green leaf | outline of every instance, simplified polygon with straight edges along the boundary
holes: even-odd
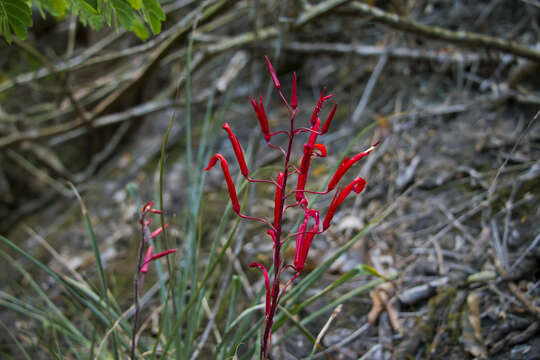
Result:
[[[91,1],[79,0],[72,0],[71,4],[73,12],[78,15],[80,20],[85,26],[88,25],[94,30],[98,30],[102,27],[103,23],[103,18],[93,6]]]
[[[56,17],[60,17],[64,16],[69,5],[65,0],[33,0],[33,4],[37,7],[43,17],[45,17],[45,14],[42,9],[45,9],[47,12]]]
[[[141,10],[142,6],[142,0],[128,0],[129,4],[136,10]]]
[[[18,38],[26,39],[27,35],[27,27],[32,26],[31,10],[29,4],[24,0],[0,0],[0,35],[3,34],[8,42],[11,43],[11,29]]]
[[[142,20],[137,17],[136,17],[133,22],[133,31],[137,37],[138,37],[143,41],[148,39],[150,35],[148,30],[146,26]]]
[[[165,20],[166,16],[161,7],[158,0],[142,0],[143,8],[143,13],[147,22],[149,23],[153,34],[157,34],[161,32],[161,22]]]
[[[79,1],[81,2],[88,8],[93,12],[97,14],[101,12],[99,12],[98,4],[97,0],[74,0],[75,2]]]
[[[125,0],[111,0],[111,5],[115,13],[116,18],[118,19],[120,23],[124,28],[128,30],[132,30],[133,26],[133,22],[135,18],[135,13],[128,2]]]

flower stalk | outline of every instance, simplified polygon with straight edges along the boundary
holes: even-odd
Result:
[[[289,129],[271,133],[268,124],[268,119],[264,108],[262,95],[258,103],[250,96],[250,101],[260,126],[263,137],[270,148],[280,150],[283,155],[283,170],[278,173],[276,180],[259,180],[250,178],[242,149],[229,124],[225,123],[222,128],[227,132],[241,172],[247,181],[255,183],[271,183],[275,187],[273,223],[263,218],[248,216],[241,213],[236,191],[230,175],[227,160],[219,153],[214,155],[205,170],[210,170],[219,159],[233,209],[240,217],[265,223],[268,227],[267,231],[273,242],[273,260],[274,272],[272,280],[265,266],[259,263],[251,263],[249,267],[257,267],[262,271],[265,279],[266,298],[265,303],[265,322],[261,345],[260,360],[267,359],[269,352],[273,322],[281,297],[289,286],[303,271],[314,236],[325,232],[331,225],[331,221],[342,203],[352,191],[359,193],[366,187],[366,181],[359,176],[339,192],[337,190],[321,225],[318,210],[310,208],[305,193],[328,194],[336,188],[341,180],[356,162],[369,154],[377,144],[351,158],[345,158],[338,168],[324,192],[306,190],[312,157],[327,157],[327,149],[323,144],[317,143],[318,137],[327,133],[337,109],[337,105],[333,106],[322,127],[319,115],[325,102],[334,95],[325,95],[323,90],[311,116],[308,128],[302,127],[296,128],[294,124],[297,112],[298,95],[296,73],[292,79],[292,92],[289,104],[282,92],[281,84],[270,60],[266,57],[266,61],[273,84],[289,113]],[[296,232],[296,246],[293,264],[287,264],[283,261],[281,253],[284,214],[287,209],[296,207],[301,208],[305,214]],[[292,163],[292,151],[295,138],[304,133],[309,133],[308,139],[304,146],[299,168]],[[287,144],[284,148],[271,143],[272,138],[279,134],[286,134]],[[292,270],[292,277],[282,289],[280,285],[280,276],[288,269]],[[296,187],[292,192],[287,193],[287,185],[290,176],[297,176]],[[294,194],[294,203],[288,197]]]
[[[162,212],[153,208],[153,201],[151,201],[144,205],[142,209],[139,222],[141,226],[141,240],[139,244],[136,268],[134,279],[134,304],[135,310],[133,318],[132,329],[131,355],[131,359],[135,359],[135,352],[137,339],[136,338],[138,327],[138,315],[140,311],[139,298],[142,288],[145,274],[148,272],[149,264],[150,262],[170,254],[176,252],[176,249],[170,249],[153,255],[153,247],[150,243],[150,240],[155,238],[161,234],[163,230],[167,228],[169,224],[164,224],[164,227],[160,227],[153,231],[150,231],[151,214],[162,214]],[[147,250],[143,261],[143,254],[146,246]]]

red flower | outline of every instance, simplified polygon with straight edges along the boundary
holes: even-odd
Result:
[[[222,155],[218,153],[213,156],[210,160],[208,166],[204,169],[207,171],[211,169],[219,159],[221,166],[227,185],[228,190],[230,197],[233,210],[238,214],[240,213],[240,205],[238,201],[237,195],[234,184],[230,175],[228,164],[226,160]]]
[[[228,134],[229,138],[234,150],[240,169],[243,176],[248,177],[248,169],[246,163],[241,146],[236,137],[233,133],[228,123],[225,122],[222,127]]]
[[[153,250],[153,246],[151,244],[148,248],[144,261],[140,269],[140,273],[146,274],[148,271],[149,264],[150,262],[170,254],[176,252],[176,249],[170,249],[156,254],[152,254]]]
[[[335,194],[328,211],[323,222],[323,232],[330,226],[330,223],[335,213],[340,205],[345,199],[353,189],[356,193],[360,193],[366,186],[366,182],[363,178],[359,177],[354,180],[348,185],[340,192]]]
[[[316,105],[310,121],[311,125],[313,126],[315,123],[322,108],[323,103],[332,97],[333,95],[324,96],[324,88]]]
[[[275,194],[274,215],[274,227],[277,227],[279,221],[279,217],[281,209],[281,206],[282,194],[285,189],[283,189],[284,178],[284,174],[285,173],[281,172],[278,175],[277,180],[277,184]]]
[[[265,57],[270,74],[275,87],[279,91],[281,86],[276,74],[270,61],[267,55]]]
[[[269,129],[268,121],[263,104],[263,99],[261,95],[260,98],[260,104],[258,104],[251,96],[250,99],[251,103],[253,107],[259,122],[261,129],[262,132],[266,141],[267,141],[268,143],[271,138],[270,132]]]
[[[320,120],[317,116],[317,118],[311,129],[312,131],[309,138],[308,142],[304,146],[304,151],[299,171],[296,196],[296,201],[301,201],[305,197],[303,192],[306,183],[312,156],[314,147],[318,136],[318,132],[320,125]]]
[[[358,161],[372,152],[376,145],[378,145],[378,141],[377,143],[373,144],[370,148],[365,151],[358,154],[349,159],[349,158],[345,157],[332,178],[328,185],[327,191],[333,190],[345,173]]]
[[[332,109],[327,118],[321,130],[321,134],[326,134],[328,130],[333,118],[337,108],[337,104],[335,104]]]
[[[150,237],[153,239],[154,238],[161,234],[162,230],[163,232],[163,227],[160,226],[159,228],[152,232]],[[164,224],[164,225],[165,230],[168,226],[168,224]]]
[[[309,209],[306,210],[303,223],[299,225],[299,229],[296,240],[296,245],[294,261],[294,265],[297,272],[301,272],[303,270],[310,246],[314,236],[318,232],[319,222],[319,213],[315,210]],[[310,217],[314,219],[315,223],[311,230],[307,233],[307,227]]]
[[[251,267],[257,267],[263,271],[263,274],[265,279],[266,299],[265,314],[267,317],[270,313],[271,299],[271,294],[269,277],[268,273],[266,269],[262,264],[255,262],[254,262],[249,265]]]

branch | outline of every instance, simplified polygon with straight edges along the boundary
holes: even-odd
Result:
[[[428,26],[412,20],[403,18],[395,14],[387,12],[360,2],[356,1],[351,4],[352,8],[362,15],[369,16],[375,21],[385,24],[393,28],[409,32],[426,37],[450,42],[456,44],[471,46],[479,46],[488,49],[492,49],[522,57],[535,61],[540,61],[540,52],[515,42],[480,34],[463,31],[453,31],[438,27]]]
[[[455,52],[449,53],[445,51],[441,51],[425,49],[416,49],[403,47],[381,46],[340,43],[317,43],[293,41],[283,45],[289,51],[307,53],[319,53],[323,52],[335,54],[353,54],[359,56],[370,57],[379,57],[385,53],[392,58],[398,58],[410,60],[421,60],[434,61],[442,63],[447,63],[468,64],[480,62],[498,62],[501,58],[470,52]]]

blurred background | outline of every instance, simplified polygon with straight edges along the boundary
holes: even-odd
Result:
[[[400,274],[398,279],[348,299],[324,336],[315,357],[332,359],[453,358],[533,359],[539,353],[540,171],[540,1],[518,0],[260,1],[177,1],[161,1],[166,17],[160,33],[144,41],[121,27],[106,26],[97,31],[82,25],[75,16],[56,17],[33,11],[33,23],[26,40],[0,41],[0,233],[58,273],[74,270],[92,283],[97,277],[94,254],[81,214],[81,208],[68,182],[77,188],[86,204],[111,292],[123,311],[131,305],[133,272],[138,241],[137,202],[159,201],[160,156],[167,127],[172,124],[164,149],[163,196],[169,239],[182,252],[197,240],[198,267],[209,261],[219,224],[229,201],[221,171],[201,172],[212,153],[221,152],[229,161],[234,179],[239,172],[222,123],[228,121],[247,154],[250,169],[262,169],[256,176],[270,178],[281,163],[280,154],[266,147],[248,97],[262,95],[272,130],[288,125],[288,115],[270,80],[264,57],[269,56],[288,97],[294,71],[298,78],[298,126],[306,126],[322,89],[334,95],[321,112],[324,121],[333,104],[340,104],[330,130],[323,138],[329,158],[315,159],[307,188],[321,189],[345,152],[358,153],[379,140],[378,149],[351,170],[351,179],[360,175],[368,181],[367,189],[340,208],[329,231],[314,240],[306,273],[313,270],[339,248],[355,239],[304,296],[311,296],[360,264],[367,264],[386,276]],[[242,220],[213,284],[240,279],[236,316],[249,305],[262,285],[259,273],[248,271],[249,262],[271,263],[271,242],[260,224]],[[0,320],[11,328],[11,336],[0,336],[0,350],[11,358],[24,358],[15,343],[33,353],[63,342],[54,340],[43,321],[31,321],[8,305],[7,293],[33,304],[32,294],[18,272],[6,269],[1,275]],[[26,260],[19,261],[73,322],[85,323],[91,315],[68,305],[58,282]],[[273,359],[300,359],[309,355],[313,345],[300,330],[286,337],[288,325],[274,334]],[[201,315],[200,330],[193,332],[195,358],[209,359],[225,330],[226,316],[214,316],[212,335],[202,338],[210,317]],[[245,192],[244,203],[249,214],[272,217],[273,188],[258,185]],[[306,318],[341,295],[374,280],[366,275],[342,285],[298,312],[297,319]],[[305,326],[316,336],[332,312],[320,315]],[[255,345],[257,336],[237,348],[239,357]],[[314,203],[324,212],[332,198],[320,197]],[[287,220],[292,233],[299,213],[290,211]],[[142,336],[155,339],[157,330],[150,325]],[[303,141],[296,142],[296,162],[300,161]],[[223,226],[231,227],[236,218],[230,216]],[[284,255],[290,261],[295,252],[289,248]],[[39,356],[53,359],[54,349]],[[207,299],[212,304],[220,298],[214,294]],[[54,247],[57,257],[42,244]],[[75,358],[68,350],[64,358]]]

